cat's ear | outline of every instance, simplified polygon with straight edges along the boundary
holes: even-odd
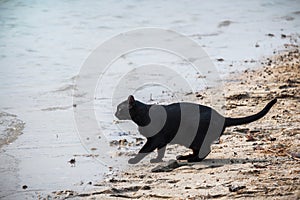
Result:
[[[131,95],[128,97],[128,101],[129,109],[133,108],[134,104],[135,104],[135,100],[133,96]]]

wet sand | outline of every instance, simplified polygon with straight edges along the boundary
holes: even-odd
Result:
[[[254,70],[246,70],[242,73],[229,76],[225,85],[226,108],[226,116],[236,117],[248,115],[258,112],[272,99],[276,97],[278,101],[268,114],[263,118],[250,124],[227,128],[219,143],[212,146],[212,151],[206,159],[199,163],[173,162],[176,155],[189,152],[185,148],[175,145],[167,147],[167,153],[164,159],[165,163],[157,164],[150,164],[148,159],[121,172],[107,174],[102,181],[90,183],[96,188],[91,191],[79,193],[75,191],[63,190],[53,192],[51,196],[58,199],[71,198],[94,199],[142,199],[236,199],[300,199],[300,181],[299,177],[300,169],[300,113],[299,109],[300,89],[300,62],[299,45],[287,45],[288,51],[276,55],[261,62],[261,67]],[[208,105],[211,90],[201,93],[198,103]],[[156,168],[167,169],[166,172],[152,172]],[[119,145],[127,145],[122,143]]]

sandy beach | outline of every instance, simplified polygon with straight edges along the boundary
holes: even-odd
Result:
[[[132,166],[121,172],[107,174],[104,180],[92,183],[96,188],[91,191],[79,193],[69,190],[55,191],[51,196],[58,199],[70,198],[91,199],[203,199],[300,199],[300,193],[300,139],[300,111],[299,107],[300,81],[300,60],[299,45],[286,45],[287,51],[261,61],[261,67],[253,70],[246,70],[242,73],[229,76],[225,86],[226,94],[226,116],[237,117],[257,112],[262,109],[265,104],[275,97],[278,101],[268,114],[263,118],[250,124],[227,128],[219,143],[212,146],[212,152],[204,161],[197,163],[178,162],[173,159],[180,153],[187,153],[187,149],[176,145],[168,146],[164,163],[158,164],[150,164],[148,160]],[[207,105],[209,103],[210,89],[202,93],[198,103]]]

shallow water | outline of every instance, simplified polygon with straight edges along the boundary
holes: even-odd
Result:
[[[107,169],[95,159],[83,155],[93,153],[82,144],[77,133],[72,104],[72,90],[75,79],[84,61],[93,50],[104,41],[119,33],[142,27],[157,27],[174,30],[196,41],[209,55],[222,76],[259,65],[258,60],[271,55],[276,51],[283,49],[283,44],[292,42],[289,37],[282,38],[280,34],[291,35],[300,30],[300,7],[298,1],[244,1],[233,4],[229,1],[185,1],[178,3],[171,1],[155,2],[151,1],[98,1],[74,1],[0,1],[0,111],[16,115],[18,119],[26,123],[23,133],[16,141],[0,149],[1,176],[0,187],[0,198],[21,199],[24,195],[29,197],[59,189],[74,189],[82,191],[90,188],[89,181],[99,180]],[[95,94],[95,109],[98,122],[107,137],[114,138],[121,128],[112,123],[114,117],[111,99],[104,96],[124,74],[124,70],[153,61],[174,66],[193,84],[198,83],[197,75],[179,59],[163,52],[142,51],[119,58],[111,67],[99,82],[98,89]],[[179,95],[160,86],[140,87],[135,93],[139,99],[149,102],[151,92],[155,101],[166,102],[181,100]],[[78,153],[76,168],[66,162]],[[126,124],[129,130],[134,131],[136,126]],[[27,191],[22,189],[22,185],[28,185]],[[199,91],[205,84],[199,83]],[[222,57],[224,62],[217,62]],[[2,129],[1,136],[5,134]]]

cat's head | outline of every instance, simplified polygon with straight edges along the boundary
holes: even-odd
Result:
[[[131,94],[126,101],[124,101],[117,106],[117,110],[115,114],[116,117],[120,120],[131,120],[131,116],[130,115],[129,110],[134,108],[136,100],[135,102],[135,100],[133,96]]]

